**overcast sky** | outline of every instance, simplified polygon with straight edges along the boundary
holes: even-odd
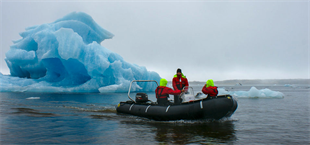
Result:
[[[102,27],[115,35],[113,39],[103,41],[101,45],[119,54],[128,62],[144,66],[149,70],[158,72],[160,76],[169,80],[173,77],[177,68],[180,68],[190,81],[198,80],[203,81],[210,79],[218,80],[237,79],[280,79],[309,78],[309,10],[310,4],[309,0],[261,1],[256,0],[248,1],[171,1],[167,2],[154,0],[150,1],[83,1],[27,1],[28,2],[2,0],[0,4],[1,12],[1,37],[0,73],[9,74],[9,70],[4,60],[5,55],[13,41],[20,39],[19,33],[24,31],[26,27],[52,22],[74,11],[80,11],[88,14]]]

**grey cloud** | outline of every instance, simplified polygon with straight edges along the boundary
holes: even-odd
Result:
[[[18,3],[3,2],[2,27],[2,44],[0,60],[1,72],[7,68],[4,62],[4,54],[9,48],[11,41],[19,38],[18,33],[23,31],[25,27],[51,22],[73,11],[82,11],[91,15],[98,24],[115,35],[113,39],[104,41],[101,45],[123,56],[126,61],[145,66],[149,69],[158,72],[162,77],[170,79],[179,66],[190,80],[204,80],[210,78],[217,80],[230,79],[261,79],[284,78],[308,78],[309,56],[308,45],[308,9],[307,2],[297,2],[291,1],[289,2],[88,2],[70,2],[64,3],[60,2]]]

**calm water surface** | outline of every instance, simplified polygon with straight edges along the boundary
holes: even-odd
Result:
[[[238,108],[231,118],[224,119],[219,121],[210,121],[206,120],[190,121],[179,120],[179,121],[160,122],[128,115],[117,114],[114,107],[121,101],[128,100],[126,93],[88,94],[32,93],[20,93],[4,92],[0,93],[0,144],[53,144],[57,143],[66,144],[159,144],[163,143],[166,144],[310,144],[309,102],[310,90],[309,86],[302,85],[293,87],[275,86],[255,86],[259,89],[268,88],[275,91],[280,91],[286,95],[283,99],[270,98],[266,99],[259,98],[255,99],[238,99]],[[239,91],[249,90],[251,86],[218,86],[223,87],[230,91]],[[194,84],[194,88],[195,92],[199,92],[203,84]],[[154,94],[148,93],[150,99],[155,100]]]

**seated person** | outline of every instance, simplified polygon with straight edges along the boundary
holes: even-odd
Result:
[[[218,87],[214,86],[214,83],[212,79],[209,79],[206,83],[202,89],[202,92],[207,95],[211,97],[217,96],[218,92],[217,88]]]
[[[184,91],[178,90],[172,90],[171,88],[167,87],[166,86],[168,82],[167,81],[167,80],[162,78],[160,81],[160,85],[157,87],[155,91],[158,104],[161,105],[169,105],[170,102],[168,100],[169,94],[174,95],[178,95],[182,93]]]

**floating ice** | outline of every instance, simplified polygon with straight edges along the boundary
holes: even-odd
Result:
[[[242,86],[242,84],[240,83],[236,83],[235,86]]]
[[[284,94],[280,92],[276,91],[272,91],[272,90],[266,88],[264,89],[259,90],[255,87],[250,87],[252,88],[248,91],[227,91],[223,88],[218,88],[219,94],[219,95],[228,94],[232,95],[238,98],[283,98],[284,96]]]
[[[295,88],[297,87],[294,85],[288,84],[283,85],[286,87],[290,87]]]
[[[27,97],[29,98],[25,98],[28,99],[40,99],[40,97]]]
[[[145,67],[140,66],[126,62],[121,56],[100,45],[102,41],[113,37],[113,34],[103,29],[87,14],[80,12],[73,12],[62,18],[55,21],[55,22],[27,28],[25,32],[20,33],[21,39],[14,42],[10,49],[6,54],[6,61],[12,76],[8,76],[0,74],[0,91],[14,91],[21,92],[25,91],[32,92],[123,92],[127,92],[131,80],[154,80],[159,81],[161,77],[155,72],[148,72]],[[144,90],[146,91],[155,90],[155,84],[151,83],[140,83],[132,85],[133,91]]]

